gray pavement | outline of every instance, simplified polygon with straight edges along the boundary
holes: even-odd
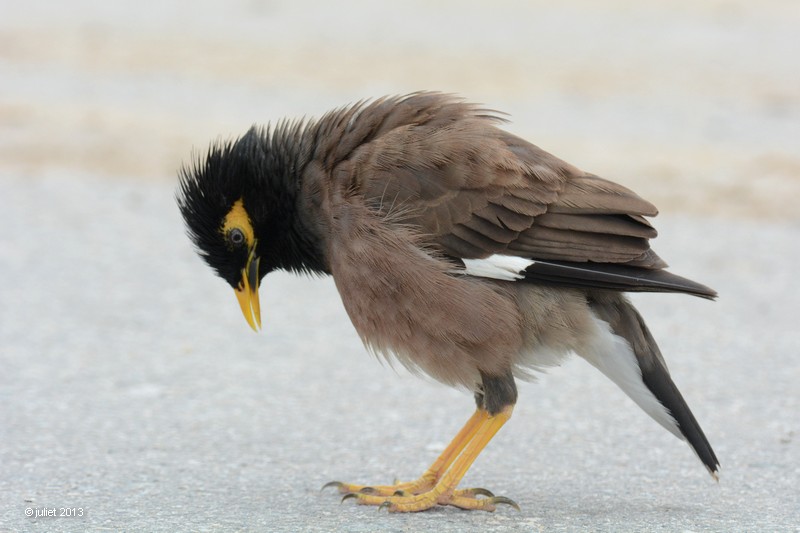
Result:
[[[797,66],[799,8],[794,0],[756,2],[635,1],[479,2],[252,1],[142,2],[0,2],[0,507],[0,531],[800,531],[800,329],[797,325],[800,173],[800,70]],[[253,123],[314,114],[360,98],[420,89],[452,91],[512,114],[510,129],[577,165],[628,185],[659,206],[657,250],[675,270],[719,290],[718,303],[672,295],[639,295],[635,299],[659,342],[678,384],[723,463],[720,483],[713,482],[687,446],[660,428],[594,369],[577,358],[522,387],[514,417],[481,456],[464,481],[516,499],[523,511],[504,508],[490,515],[442,508],[415,515],[387,515],[317,491],[326,481],[383,482],[419,475],[473,410],[470,395],[410,376],[368,356],[351,327],[331,281],[271,274],[261,290],[264,331],[256,336],[245,324],[230,289],[194,256],[173,201],[175,170],[193,149],[203,151],[210,139],[241,134]],[[80,517],[25,517],[26,510],[63,509]]]
[[[469,473],[466,484],[484,486],[518,500],[522,513],[504,507],[494,514],[466,513],[449,507],[411,516],[396,516],[338,501],[337,495],[317,491],[328,480],[383,482],[420,474],[472,410],[471,397],[384,367],[364,351],[346,317],[331,281],[271,274],[262,285],[265,331],[254,335],[242,319],[231,290],[196,258],[182,231],[169,186],[82,178],[5,178],[0,181],[2,238],[0,340],[3,375],[0,391],[0,527],[9,531],[533,531],[784,531],[796,529],[800,516],[799,359],[800,337],[794,312],[800,296],[791,258],[797,254],[798,224],[662,216],[657,248],[677,270],[716,287],[722,296],[716,303],[672,295],[636,297],[661,344],[675,378],[716,449],[722,464],[721,482],[714,484],[688,447],[656,425],[590,366],[576,359],[546,375],[536,385],[523,385],[515,416]],[[25,509],[82,508],[80,518],[26,518]]]

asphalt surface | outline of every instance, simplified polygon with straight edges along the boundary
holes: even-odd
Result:
[[[622,0],[513,3],[410,2],[263,2],[163,1],[143,9],[140,2],[5,2],[0,10],[0,379],[0,531],[609,531],[800,531],[800,329],[797,325],[800,169],[800,74],[796,60],[800,11],[793,0],[750,3],[677,1],[660,4]],[[377,483],[416,477],[429,465],[473,410],[470,396],[395,370],[366,353],[345,314],[331,280],[273,274],[264,280],[261,295],[264,330],[256,335],[246,326],[231,290],[196,257],[185,235],[173,198],[176,168],[213,139],[242,134],[252,123],[315,114],[360,98],[422,89],[452,91],[512,114],[509,129],[585,169],[626,184],[660,207],[655,248],[674,270],[719,290],[717,303],[676,295],[639,295],[634,298],[662,348],[677,383],[723,463],[719,483],[713,482],[687,445],[664,431],[591,366],[576,358],[521,388],[514,416],[469,471],[463,485],[481,486],[518,501],[521,513],[505,506],[491,515],[442,507],[421,514],[394,515],[346,502],[319,487],[331,480]]]
[[[694,218],[689,216],[662,217],[657,249],[677,270],[714,286],[722,295],[717,303],[670,295],[637,296],[680,387],[711,440],[722,463],[721,481],[714,483],[687,446],[656,425],[590,366],[577,359],[522,388],[515,416],[475,464],[464,484],[484,486],[517,500],[523,512],[502,508],[492,515],[444,508],[410,516],[387,515],[318,491],[329,480],[384,482],[420,474],[472,411],[471,397],[385,367],[365,352],[350,325],[330,280],[271,275],[262,283],[263,333],[250,332],[227,285],[215,278],[190,249],[167,185],[71,178],[1,179],[0,196],[6,199],[0,217],[4,235],[0,256],[3,306],[0,321],[3,377],[0,383],[0,525],[7,531],[235,531],[574,531],[787,531],[800,524],[800,437],[798,433],[800,336],[794,311],[800,295],[788,257],[797,252],[799,225]],[[82,518],[25,517],[26,509],[82,509]]]

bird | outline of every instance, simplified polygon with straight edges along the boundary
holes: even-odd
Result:
[[[626,292],[682,293],[712,300],[718,295],[713,289],[670,272],[649,244],[657,234],[650,220],[658,209],[628,188],[577,168],[504,129],[506,115],[451,94],[424,91],[364,100],[332,110],[317,119],[283,119],[274,124],[254,125],[238,139],[212,141],[207,153],[197,154],[179,169],[176,199],[189,237],[202,259],[233,288],[246,321],[255,331],[261,328],[259,289],[263,277],[276,270],[332,277],[350,320],[368,351],[474,395],[476,410],[438,458],[417,480],[380,485],[333,481],[325,485],[360,503],[399,512],[423,511],[441,505],[493,512],[501,503],[519,509],[515,501],[482,488],[461,488],[459,483],[487,444],[511,417],[518,395],[518,385],[575,353],[602,372],[663,428],[688,444],[715,480],[720,463],[700,426],[671,377],[656,341]]]

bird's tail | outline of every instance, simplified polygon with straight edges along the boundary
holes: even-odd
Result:
[[[590,297],[590,306],[598,320],[607,325],[616,346],[607,347],[617,351],[612,355],[609,350],[595,349],[593,354],[581,354],[611,379],[652,417],[668,430],[687,441],[715,479],[719,468],[719,461],[701,428],[672,379],[658,347],[640,314],[624,296],[618,293],[597,293]],[[635,358],[639,373],[635,371],[631,355]]]

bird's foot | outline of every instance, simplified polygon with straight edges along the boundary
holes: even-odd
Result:
[[[497,504],[507,504],[520,511],[519,506],[513,501],[505,497],[495,496],[488,490],[479,488],[443,491],[435,487],[429,490],[416,494],[399,491],[392,495],[379,495],[361,492],[353,492],[345,495],[341,500],[355,499],[358,504],[379,506],[379,510],[385,508],[390,512],[415,512],[427,510],[437,505],[450,505],[469,510],[482,510],[492,512],[496,510]]]
[[[495,511],[497,504],[507,504],[519,510],[519,506],[508,498],[495,496],[488,490],[479,488],[463,489],[456,488],[478,455],[499,429],[511,416],[513,406],[509,405],[495,414],[489,414],[486,410],[478,409],[432,466],[416,481],[405,483],[396,482],[391,485],[368,486],[344,483],[336,481],[327,484],[322,488],[333,487],[346,494],[341,500],[354,499],[360,504],[377,506],[381,509],[386,508],[391,512],[413,512],[426,510],[438,505],[451,505],[464,509]]]
[[[320,489],[335,488],[341,493],[346,495],[355,494],[360,494],[376,496],[401,496],[418,495],[432,490],[436,484],[436,476],[427,472],[418,479],[410,482],[401,482],[396,479],[392,485],[362,485],[333,481],[327,483]],[[455,489],[452,494],[457,497],[475,498],[476,496],[495,497],[492,492],[483,488],[476,487],[465,489]]]
[[[399,493],[408,494],[419,494],[431,490],[435,485],[437,480],[435,473],[427,472],[418,479],[410,482],[401,482],[396,479],[392,485],[360,485],[333,481],[325,484],[321,490],[331,487],[336,488],[340,493],[347,494],[351,494],[358,493],[379,496],[391,496]]]

